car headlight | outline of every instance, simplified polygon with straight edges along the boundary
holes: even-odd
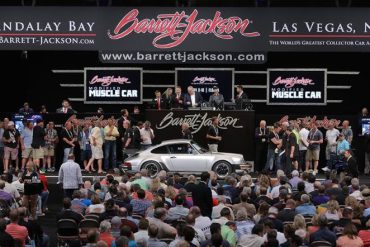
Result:
[[[232,158],[232,159],[235,165],[236,164],[243,164],[244,162],[244,158],[236,157],[234,158]]]

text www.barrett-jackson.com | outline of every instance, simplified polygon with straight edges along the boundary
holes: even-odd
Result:
[[[107,63],[176,63],[209,63],[220,63],[220,62],[232,64],[261,64],[266,62],[267,58],[266,54],[260,53],[239,53],[235,52],[231,53],[216,52],[218,53],[204,52],[191,52],[185,51],[177,52],[179,51],[169,52],[106,52],[104,51],[99,53],[100,62]]]
[[[37,44],[41,46],[46,45],[74,45],[78,44],[87,45],[94,45],[95,40],[93,39],[74,37],[6,37],[0,36],[0,44]]]

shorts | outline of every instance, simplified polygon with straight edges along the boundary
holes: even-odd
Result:
[[[102,147],[97,147],[92,145],[91,148],[92,156],[90,156],[94,159],[103,159],[103,152]]]
[[[44,150],[41,146],[41,148],[35,149],[32,150],[33,155],[33,159],[43,159],[44,157]]]
[[[55,156],[55,152],[54,147],[50,146],[51,147],[45,147],[44,150],[44,156],[50,157],[54,157]]]
[[[26,149],[22,150],[22,158],[27,159],[27,158],[31,158],[32,156],[32,148],[24,148]]]
[[[310,161],[314,160],[315,161],[319,161],[320,150],[318,149],[315,150],[307,149],[306,156],[306,161]]]
[[[13,148],[5,147],[4,150],[4,159],[9,159],[11,157],[12,160],[16,160],[18,156],[18,146],[17,148]]]
[[[90,150],[81,150],[81,161],[85,161],[90,160],[90,159],[92,156],[92,151]]]

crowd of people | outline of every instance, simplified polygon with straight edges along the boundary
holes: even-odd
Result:
[[[342,170],[348,170],[353,177],[358,177],[359,174],[357,162],[353,154],[352,142],[354,135],[348,120],[343,121],[340,132],[336,127],[334,122],[329,122],[325,134],[318,128],[318,122],[306,123],[297,121],[291,125],[289,122],[276,123],[270,130],[266,125],[266,121],[262,120],[255,131],[256,154],[255,159],[255,169],[258,171],[264,170],[269,171],[275,171],[279,169],[289,173],[293,170],[312,172],[315,176],[319,171],[320,151],[321,147],[325,145],[325,161],[321,163],[327,164],[321,169],[325,172],[333,170],[340,172]],[[365,174],[369,174],[370,164],[369,156],[370,152],[370,135],[364,135],[365,145]]]
[[[92,179],[83,179],[78,164],[73,161],[74,157],[71,153],[61,168],[59,174],[59,182],[63,184],[65,195],[61,212],[56,216],[58,241],[64,245],[73,246],[162,247],[198,246],[207,247],[314,246],[370,246],[370,188],[358,179],[345,174],[338,179],[338,174],[327,172],[325,180],[319,181],[313,173],[294,171],[288,174],[278,169],[276,179],[262,171],[255,181],[249,174],[232,174],[220,182],[214,172],[203,172],[199,180],[193,175],[170,174],[162,171],[154,178],[150,177],[145,169],[131,176],[116,177],[110,174]],[[20,242],[22,247],[35,241],[36,246],[48,246],[49,238],[37,222],[36,206],[32,201],[39,188],[33,183],[26,182],[28,178],[37,177],[39,173],[33,171],[34,165],[28,165],[29,171],[24,179],[22,192],[20,182],[0,181],[0,201],[7,201],[13,205],[15,201],[10,191],[24,193],[22,207],[1,207],[0,232],[0,243]]]

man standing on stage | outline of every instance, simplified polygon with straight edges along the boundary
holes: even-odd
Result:
[[[279,150],[280,150],[282,142],[281,138],[279,134],[281,129],[280,125],[277,123],[275,123],[273,129],[268,135],[268,144],[267,159],[265,167],[265,170],[272,170],[275,162],[275,164],[276,170],[281,169],[280,162]]]
[[[306,171],[308,171],[312,160],[314,163],[314,169],[313,174],[316,175],[318,171],[319,158],[320,152],[320,146],[323,142],[323,136],[322,132],[318,129],[316,123],[313,123],[310,131],[308,137],[308,142],[309,144],[306,155]]]
[[[44,155],[45,139],[46,134],[44,128],[44,124],[43,120],[39,119],[37,120],[37,124],[33,129],[33,134],[32,145],[31,143],[32,149],[33,161],[36,167],[40,167],[40,159],[44,159]],[[44,166],[43,171],[45,168],[45,163]]]
[[[243,87],[242,85],[238,85],[236,88],[237,94],[235,99],[236,109],[237,110],[243,110],[245,109],[247,105],[245,101],[249,100],[248,99],[248,97],[246,93],[244,93]]]
[[[351,146],[353,137],[353,132],[349,125],[350,124],[348,120],[344,120],[342,125],[343,127],[342,131],[340,132],[343,134],[345,138],[349,143]]]
[[[329,164],[325,167],[321,169],[324,171],[328,171],[329,170],[328,166],[332,168],[334,164],[333,163],[336,156],[337,139],[340,133],[334,126],[333,122],[330,122],[328,126],[328,130],[326,132],[326,138],[325,138],[327,142],[326,149],[326,156],[327,164]]]
[[[219,121],[218,117],[214,116],[213,118],[212,116],[212,123],[208,130],[206,137],[208,139],[208,143],[209,151],[214,152],[218,152],[218,145],[222,138],[219,134],[219,126],[218,128]]]
[[[171,107],[176,108],[183,108],[184,106],[184,97],[181,91],[182,91],[181,87],[180,86],[176,86],[175,91],[175,97],[174,99],[173,106]]]
[[[299,134],[300,139],[299,146],[299,160],[300,170],[303,170],[305,165],[305,159],[307,151],[307,148],[309,145],[307,138],[308,139],[309,130],[307,128],[307,124],[305,123],[301,123]]]
[[[269,132],[267,128],[266,127],[266,121],[261,119],[259,127],[258,126],[255,130],[256,150],[255,164],[254,164],[257,171],[261,171],[263,168],[266,161],[267,146],[268,144],[267,140]]]
[[[72,123],[69,121],[65,123],[65,128],[62,129],[61,134],[62,144],[64,152],[63,161],[64,162],[66,162],[70,153],[73,153],[73,149],[75,146],[74,142],[75,140],[72,130]]]
[[[188,92],[189,93],[184,96],[185,107],[199,107],[203,101],[203,99],[200,93],[195,91],[193,87],[191,86],[190,86],[187,88]]]
[[[187,123],[182,123],[181,128],[181,139],[187,139],[192,140],[193,138],[193,136],[191,130],[189,128],[189,124]]]
[[[104,168],[107,172],[109,169],[109,164],[111,160],[112,162],[112,168],[116,168],[117,164],[116,160],[116,140],[119,136],[119,134],[118,130],[116,126],[114,126],[114,122],[113,118],[109,118],[108,120],[108,124],[104,129],[105,144],[104,149]]]
[[[293,126],[288,126],[286,132],[286,143],[285,148],[286,162],[286,166],[284,170],[286,174],[287,174],[291,173],[292,167],[293,165],[294,170],[298,170],[298,145],[296,136],[293,132],[294,128]]]

